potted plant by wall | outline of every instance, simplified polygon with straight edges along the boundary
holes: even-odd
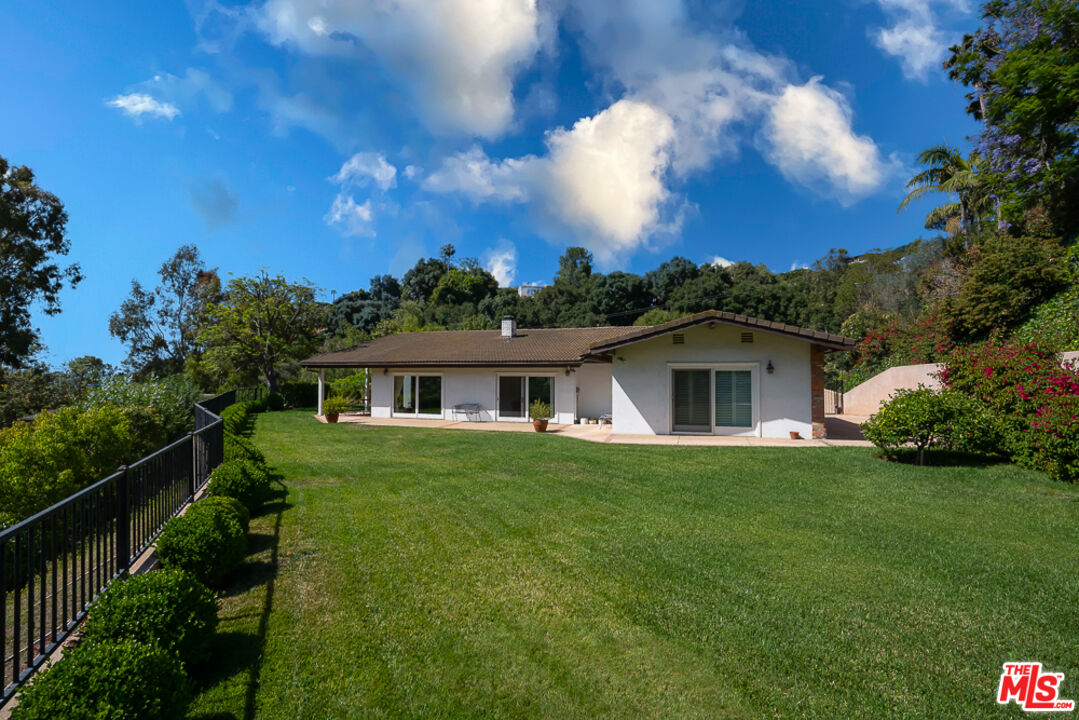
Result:
[[[337,423],[340,413],[347,411],[353,402],[348,398],[337,396],[332,396],[323,401],[323,414],[328,423]]]
[[[552,415],[552,410],[549,404],[541,400],[537,399],[530,404],[530,416],[532,420],[535,431],[540,432],[545,432],[547,428],[548,422]]]

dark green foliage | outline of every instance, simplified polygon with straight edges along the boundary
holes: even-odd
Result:
[[[295,408],[312,408],[317,406],[317,383],[311,382],[292,381],[283,383],[280,390],[288,406]]]
[[[138,281],[132,280],[131,294],[109,318],[109,332],[129,347],[125,367],[137,376],[170,375],[183,372],[187,359],[198,351],[196,340],[198,326],[207,305],[220,299],[220,281],[215,270],[207,270],[195,245],[184,245],[157,270],[162,282],[152,291],[145,291]]]
[[[150,409],[160,417],[163,424],[164,441],[175,440],[192,430],[194,418],[194,404],[203,398],[200,387],[184,375],[175,375],[162,379],[153,379],[142,382],[136,382],[124,376],[118,376],[90,390],[81,404],[85,408],[107,406]],[[155,438],[150,449],[157,449],[163,442]]]
[[[214,594],[194,576],[182,570],[162,569],[114,582],[94,603],[89,611],[84,642],[105,642],[129,639],[156,645],[176,654],[188,666],[204,660],[217,623],[217,602]]]
[[[216,512],[223,510],[231,514],[247,533],[250,522],[250,512],[244,504],[233,497],[222,495],[207,495],[188,507],[187,513]]]
[[[968,338],[983,338],[992,330],[1012,327],[1023,321],[1035,306],[1048,299],[1065,285],[1068,271],[1060,241],[995,234],[971,249],[968,258],[970,268],[960,286],[957,294],[946,303],[946,313],[954,324],[955,333]]]
[[[1071,238],[1079,227],[1079,57],[1079,5],[1072,0],[992,0],[983,5],[984,26],[952,48],[947,63],[951,78],[970,87],[968,113],[985,124],[985,130],[977,137],[979,153],[987,160],[982,178],[990,194],[1000,199],[1003,218],[1029,232],[1032,218],[1046,213],[1056,232]]]
[[[78,264],[62,268],[55,263],[56,258],[69,254],[70,243],[66,235],[67,212],[57,197],[36,185],[33,171],[25,166],[11,166],[5,158],[0,157],[0,266],[5,270],[0,276],[0,365],[20,366],[32,353],[37,342],[37,332],[31,322],[31,309],[40,302],[46,315],[54,315],[60,312],[60,293],[66,287],[74,288],[82,279]]]
[[[60,662],[34,679],[27,689],[21,693],[19,703],[12,712],[12,720],[177,720],[184,717],[190,697],[190,686],[180,659],[163,647],[130,639],[96,642],[84,642],[63,656]]]
[[[205,363],[221,376],[234,371],[261,373],[270,392],[277,392],[286,365],[306,357],[318,346],[318,330],[326,325],[326,307],[316,299],[316,288],[307,282],[294,283],[281,276],[271,277],[263,272],[254,277],[235,278],[229,281],[219,302],[211,303],[203,311],[197,341],[203,345]]]
[[[284,409],[286,405],[284,396],[280,393],[275,392],[267,395],[265,402],[266,409],[270,411],[279,411]]]
[[[265,465],[265,459],[262,453],[247,437],[226,432],[224,439],[224,462],[243,461],[254,463],[261,466]]]
[[[252,402],[237,402],[227,407],[222,411],[221,415],[224,425],[224,429],[226,433],[237,434],[241,434],[245,433],[249,430],[253,415],[257,409],[258,403]]]
[[[268,499],[271,489],[271,482],[267,469],[253,462],[242,460],[228,460],[213,470],[207,489],[208,495],[233,497],[238,500],[251,510],[255,509]]]
[[[183,515],[167,521],[156,543],[157,554],[163,567],[186,570],[211,587],[220,587],[223,579],[241,563],[245,555],[246,541],[244,530],[232,512],[224,508],[212,507],[204,511]]]

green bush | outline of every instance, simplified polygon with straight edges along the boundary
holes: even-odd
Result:
[[[213,496],[225,496],[235,498],[252,511],[268,499],[271,491],[271,480],[265,468],[252,462],[241,460],[231,460],[223,463],[212,471],[206,494]]]
[[[270,411],[280,411],[285,409],[285,399],[283,395],[275,392],[276,393],[270,393],[266,398],[266,408]]]
[[[190,697],[190,688],[181,660],[163,647],[130,639],[116,641],[84,642],[65,654],[59,662],[34,679],[20,695],[19,704],[12,710],[12,720],[135,720],[154,718],[158,720],[178,720],[184,717]]]
[[[914,448],[918,465],[924,464],[927,449],[938,448],[971,452],[993,452],[999,443],[999,435],[988,416],[967,398],[958,393],[946,391],[940,392],[920,385],[917,389],[901,389],[894,393],[881,409],[861,426],[864,436],[882,450],[884,456],[894,459],[900,457],[907,448]]]
[[[157,554],[163,567],[186,570],[211,587],[219,587],[223,579],[242,562],[246,549],[246,538],[242,526],[232,513],[222,508],[211,508],[204,511],[186,514],[167,521],[157,541]]]
[[[202,392],[195,382],[182,375],[175,375],[164,379],[136,382],[123,376],[119,376],[91,390],[82,403],[83,409],[107,406],[126,408],[145,408],[154,410],[162,419],[166,441],[176,440],[192,430],[194,418],[194,404],[202,399]]]
[[[361,398],[365,397],[367,377],[365,372],[361,370],[360,372],[335,380],[329,383],[331,391],[336,395],[344,397]]]
[[[251,403],[235,403],[222,410],[220,417],[222,418],[225,432],[235,434],[245,434],[248,430],[251,417]]]
[[[217,604],[214,594],[193,576],[184,571],[162,569],[115,582],[96,600],[89,611],[84,642],[100,642],[130,639],[157,645],[178,655],[187,666],[204,659],[217,624]]]
[[[249,528],[250,513],[243,503],[232,497],[221,495],[213,496],[207,495],[189,507],[187,513],[207,512],[209,508],[218,508],[232,514],[246,533]]]
[[[317,406],[317,383],[309,382],[286,382],[281,385],[281,392],[288,406],[295,408],[312,408]]]
[[[0,525],[11,524],[47,507],[114,472],[120,465],[137,459],[140,443],[133,433],[130,415],[119,407],[103,406],[84,411],[74,407],[68,407],[39,415],[32,423],[22,423],[0,430]]]
[[[246,437],[226,432],[224,438],[224,462],[245,461],[260,466],[265,466],[265,458],[261,451]]]

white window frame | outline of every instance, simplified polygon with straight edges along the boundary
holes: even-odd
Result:
[[[667,379],[668,412],[669,416],[668,430],[669,434],[686,435],[699,435],[703,436],[714,435],[752,437],[761,437],[763,429],[760,417],[761,407],[760,363],[732,362],[711,363],[668,363]],[[673,375],[675,370],[709,370],[710,424],[712,430],[695,432],[674,429],[674,388]],[[716,427],[715,406],[715,371],[751,371],[752,427]]]
[[[445,405],[446,390],[444,373],[438,372],[406,371],[393,371],[390,382],[390,411],[391,417],[428,419],[445,419],[446,410]],[[412,413],[398,412],[395,407],[395,378],[404,376],[419,377],[440,377],[440,408],[439,413],[419,413],[418,380],[416,386],[416,405],[417,411]]]
[[[547,377],[551,379],[551,396],[552,416],[550,420],[554,421],[557,411],[556,407],[557,385],[557,374],[550,372],[498,372],[495,376],[495,399],[494,416],[496,421],[505,422],[531,422],[530,409],[531,399],[527,379],[531,377]],[[501,377],[519,377],[524,378],[524,388],[525,394],[524,403],[524,417],[502,417],[500,407],[500,381]]]

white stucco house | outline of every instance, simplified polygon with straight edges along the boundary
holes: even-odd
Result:
[[[512,318],[503,319],[502,330],[405,333],[379,338],[350,349],[316,356],[301,362],[304,367],[321,370],[319,399],[323,397],[325,368],[368,368],[371,373],[371,416],[527,422],[530,403],[540,397],[553,407],[552,422],[567,424],[581,418],[610,417],[614,434],[715,434],[786,438],[794,431],[807,439],[824,437],[824,357],[827,352],[853,349],[855,340],[831,334],[714,310],[655,326],[540,329],[518,329]]]

